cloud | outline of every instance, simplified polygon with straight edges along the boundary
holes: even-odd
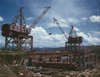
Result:
[[[0,45],[4,45],[4,43],[5,41],[3,36],[1,36],[0,39]]]
[[[70,23],[74,23],[75,24],[79,23],[79,20],[75,18],[68,18],[68,20]]]
[[[46,31],[46,30],[41,27],[36,27],[32,29],[31,34],[32,35],[34,39],[33,38],[34,42],[33,40],[34,44],[33,42],[34,47],[64,47],[65,46],[65,42],[66,40],[63,34],[55,34],[49,35]]]
[[[81,19],[81,20],[86,21],[88,19],[84,17],[82,18]]]
[[[93,22],[100,22],[100,16],[97,16],[93,15],[91,16],[90,17],[90,21]]]
[[[0,36],[0,45],[4,45],[5,40],[3,36]],[[0,33],[3,33],[1,31],[0,29]]]
[[[29,21],[33,19],[33,17],[28,17],[29,18],[25,19]]]
[[[4,21],[3,17],[0,16],[0,21]]]
[[[78,35],[83,37],[83,43],[81,44],[86,45],[100,45],[100,39],[97,37],[93,37],[91,33],[88,33],[86,34],[82,32],[78,32]]]
[[[64,36],[63,34],[52,34],[51,36],[49,35],[48,34],[46,30],[41,27],[34,27],[36,28],[32,29],[31,34],[32,35],[34,39],[34,44],[33,42],[34,47],[64,47],[65,46],[65,42],[67,41]],[[97,37],[92,36],[92,34],[90,33],[84,34],[86,33],[82,32],[78,31],[77,33],[78,35],[83,37],[83,41],[82,45],[100,45],[100,39]],[[76,28],[74,29],[78,29],[78,30],[80,29]],[[68,35],[66,32],[67,36],[68,36]]]
[[[100,32],[98,31],[91,31],[91,34],[95,37],[99,37],[100,36]]]
[[[75,31],[81,31],[76,27],[74,27]]]

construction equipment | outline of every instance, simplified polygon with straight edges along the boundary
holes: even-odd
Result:
[[[68,43],[67,41],[65,46],[67,47],[67,50],[74,51],[79,51],[80,49],[80,45],[82,42],[82,37],[77,35],[77,34],[73,26],[71,24],[72,27],[69,34],[68,41]]]
[[[65,50],[72,51],[79,51],[80,49],[80,45],[82,42],[82,37],[77,35],[77,34],[73,26],[71,24],[72,27],[69,34],[69,36],[68,38],[66,34],[60,25],[59,24],[57,20],[58,19],[53,18],[53,20],[57,25],[64,35],[66,39],[68,42],[65,43]]]
[[[31,28],[34,27],[35,27],[35,26],[46,13],[50,8],[50,6],[46,7],[46,8],[36,19],[30,27],[27,27],[26,24],[23,13],[22,12],[23,7],[20,7],[16,15],[11,23],[12,24],[3,24],[1,28],[2,30],[2,36],[6,37],[5,38],[5,49],[9,48],[10,50],[14,49],[19,50],[26,49],[24,50],[29,49],[31,49],[32,52],[33,44],[33,36],[29,35],[31,31]]]
[[[66,34],[62,28],[59,24],[57,20],[58,19],[53,18],[53,22],[56,23],[59,28],[64,35],[66,39],[67,41],[68,39],[68,38]],[[65,42],[65,51],[66,49],[66,43],[68,42]]]
[[[82,43],[82,37],[77,35],[77,34],[73,26],[71,24],[72,27],[69,34],[68,43]]]
[[[42,14],[36,18],[36,20],[33,22],[33,24],[28,28],[26,27],[26,24],[24,19],[24,16],[23,16],[22,9],[23,9],[23,7],[20,7],[16,15],[11,23],[11,24],[4,24],[4,25],[2,25],[2,31],[4,32],[2,33],[3,36],[13,36],[13,37],[17,37],[17,35],[20,33],[21,34],[27,35],[30,34],[30,32],[32,27],[35,27],[36,24],[40,21],[41,18],[43,17],[46,13],[49,10],[50,6],[46,7],[46,9],[43,11]],[[8,31],[7,34],[5,33],[6,30]],[[19,24],[18,24],[18,20],[19,20]],[[20,18],[18,19],[18,18]],[[5,30],[5,29],[7,29]],[[16,34],[18,34],[16,35]]]
[[[57,19],[53,18],[53,22],[56,23],[59,28],[64,35],[66,39],[68,38],[66,34],[62,28],[57,21]]]
[[[46,7],[46,8],[42,13],[41,15],[36,18],[32,25],[28,28],[30,34],[30,32],[32,27],[36,27],[35,26],[46,13],[51,7],[52,6],[50,6]]]
[[[50,32],[49,35],[52,35],[51,30],[51,26],[49,29]]]

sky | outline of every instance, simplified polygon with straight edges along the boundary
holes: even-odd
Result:
[[[63,34],[55,23],[53,23],[53,17],[57,19],[61,27],[62,27],[68,37],[72,24],[74,26],[76,31],[78,35],[83,37],[83,43],[80,45],[87,46],[96,45],[100,45],[100,0],[0,0],[0,26],[4,25],[2,24],[8,23],[10,24],[17,12],[19,8],[20,7],[24,7],[23,12],[24,16],[27,26],[31,26],[34,21],[45,9],[44,7],[48,6],[50,5],[51,7],[43,17],[37,25],[33,28],[32,28],[30,36],[31,35],[32,35],[34,39],[33,40],[33,47],[40,47],[38,48],[49,47],[51,48],[56,47],[64,47],[67,40],[65,38]],[[0,45],[4,45],[4,37],[0,35],[0,41]],[[0,34],[2,33],[1,28],[1,26],[0,28]],[[52,35],[49,35],[50,32],[52,32]]]

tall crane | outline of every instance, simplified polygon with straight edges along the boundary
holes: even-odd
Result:
[[[53,16],[53,22],[56,23],[59,28],[64,35],[67,40],[68,38],[66,34],[62,28],[59,24],[57,20],[57,18],[56,20]]]
[[[58,19],[53,18],[54,23],[55,22],[62,32],[67,40],[67,42],[65,44],[65,49],[71,51],[79,51],[80,49],[80,45],[82,42],[82,37],[77,35],[76,30],[75,32],[74,26],[71,25],[72,28],[71,28],[68,38],[67,36],[62,28],[59,24],[57,20]]]
[[[77,35],[76,31],[75,30],[73,25],[71,25],[72,27],[69,34],[68,41],[70,43],[77,43],[75,44],[80,43],[78,44],[82,43],[82,37]]]
[[[34,27],[35,27],[35,26],[46,13],[50,8],[52,6],[47,6],[49,7],[45,7],[47,8],[38,16],[30,27],[26,27],[26,23],[24,19],[24,16],[22,11],[23,7],[20,7],[16,15],[11,23],[12,24],[4,24],[1,26],[2,32],[2,36],[6,37],[5,38],[5,49],[10,48],[11,49],[15,49],[16,47],[16,50],[21,50],[25,48],[26,49],[27,48],[28,50],[30,46],[32,52],[33,44],[33,36],[29,35],[31,31],[31,28]]]
[[[66,39],[67,41],[68,39],[68,38],[66,34],[62,28],[59,24],[56,18],[53,17],[53,22],[56,23],[59,28],[64,35]],[[66,44],[69,42],[65,42],[65,51],[66,49]]]

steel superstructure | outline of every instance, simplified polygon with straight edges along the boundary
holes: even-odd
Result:
[[[22,11],[23,7],[20,7],[16,15],[11,23],[12,24],[3,24],[1,28],[2,30],[2,36],[6,37],[5,38],[5,49],[8,49],[13,50],[11,49],[18,50],[23,50],[21,49],[27,50],[31,49],[32,52],[33,48],[33,36],[29,35],[31,31],[32,27],[34,27],[46,13],[50,8],[50,6],[46,7],[46,8],[36,19],[30,27],[27,27],[26,24],[23,13]]]

